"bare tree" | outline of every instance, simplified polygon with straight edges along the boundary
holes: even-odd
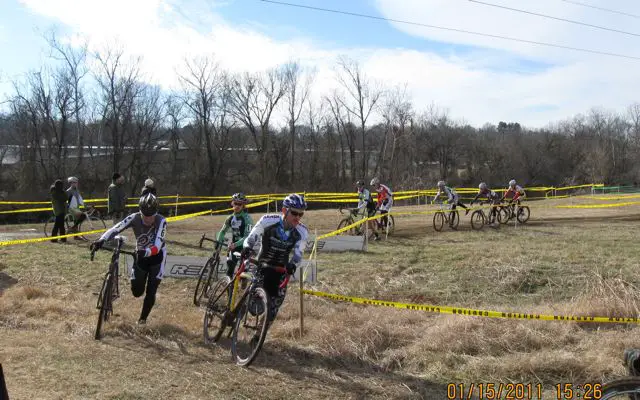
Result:
[[[297,134],[296,129],[296,125],[301,115],[305,103],[309,94],[313,77],[313,72],[305,72],[301,66],[296,62],[292,62],[284,66],[284,77],[286,88],[285,98],[287,106],[289,128],[290,140],[290,150],[291,154],[290,165],[290,183],[293,187],[295,180],[295,158],[296,160],[295,146]]]
[[[381,151],[373,173],[377,175],[378,168],[382,168],[392,174],[389,177],[391,183],[397,183],[398,161],[396,155],[399,141],[405,138],[406,130],[409,123],[414,114],[412,105],[407,92],[407,85],[395,88],[389,92],[385,100],[382,110],[382,116],[385,122],[385,134]],[[391,153],[387,164],[385,157],[387,151],[389,135],[391,138]]]
[[[261,74],[250,74],[246,73],[233,79],[229,109],[236,119],[244,124],[251,134],[260,160],[260,179],[263,184],[270,184],[271,178],[266,175],[269,168],[270,121],[276,107],[285,94],[286,88],[282,68],[276,68]]]
[[[84,137],[84,119],[82,114],[86,104],[82,88],[82,81],[88,72],[87,62],[88,46],[86,41],[79,46],[73,46],[60,43],[53,30],[49,35],[47,39],[51,49],[53,58],[64,63],[59,73],[64,76],[65,86],[70,92],[67,106],[74,111],[69,115],[69,119],[74,121],[76,134],[77,156],[76,168],[82,166]]]
[[[205,57],[185,62],[186,73],[179,75],[185,91],[184,102],[190,111],[199,136],[199,141],[204,141],[207,160],[207,180],[210,192],[214,189],[218,178],[218,171],[216,171],[218,147],[216,145],[214,135],[213,121],[216,110],[216,98],[224,85],[225,77],[214,60],[210,57]]]
[[[148,175],[154,161],[159,161],[155,151],[160,147],[156,144],[165,139],[165,130],[162,130],[162,123],[165,118],[165,110],[164,105],[166,104],[159,87],[145,84],[141,84],[136,97],[132,112],[131,133],[130,149],[127,153],[126,159],[130,160],[125,166],[125,170],[131,170],[133,175],[131,181],[136,186],[142,186],[142,182]]]
[[[338,62],[339,73],[337,75],[338,82],[347,93],[346,97],[338,97],[342,104],[351,115],[356,119],[360,126],[362,159],[362,171],[364,177],[368,174],[368,150],[366,144],[366,124],[371,114],[376,108],[377,104],[384,92],[369,80],[361,69],[359,64],[355,61],[345,57],[339,57]],[[352,164],[352,168],[356,167]]]
[[[117,171],[121,169],[121,162],[128,135],[130,135],[135,99],[141,89],[139,82],[139,71],[138,66],[140,62],[139,58],[132,60],[128,63],[125,63],[123,51],[111,48],[107,48],[103,53],[96,52],[95,57],[99,65],[99,70],[95,77],[101,92],[100,93],[99,105],[102,111],[102,123],[109,136],[112,153],[112,168]]]
[[[345,108],[339,94],[334,90],[333,96],[324,98],[334,120],[336,129],[339,135],[341,147],[340,151],[341,157],[341,177],[343,182],[346,177],[346,171],[347,167],[344,155],[345,141],[349,152],[349,168],[351,181],[355,181],[358,177],[356,162],[356,139],[354,126],[350,120],[351,115]]]

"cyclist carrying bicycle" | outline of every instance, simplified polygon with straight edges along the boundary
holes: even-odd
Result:
[[[305,248],[308,234],[306,226],[300,222],[307,207],[304,197],[298,194],[290,194],[283,201],[281,214],[267,214],[261,217],[249,234],[243,245],[242,258],[246,259],[250,257],[257,241],[261,236],[261,248],[257,258],[258,264],[266,264],[270,266],[285,266],[286,274],[293,275],[302,259],[302,255]],[[280,288],[280,284],[285,280],[286,275],[271,269],[264,269],[264,288],[271,299],[270,323],[274,320],[286,295],[286,287]],[[291,251],[293,254],[290,259]]]
[[[458,205],[464,209],[465,209],[465,215],[468,214],[469,210],[459,199],[459,195],[455,191],[455,190],[447,186],[445,182],[441,180],[437,183],[438,191],[434,198],[433,203],[436,203],[438,199],[442,196],[446,196],[447,200],[450,205],[451,210],[455,210]]]
[[[227,259],[227,276],[232,277],[238,260],[233,254],[236,248],[242,249],[243,244],[245,240],[252,228],[253,222],[245,207],[249,201],[243,193],[235,193],[231,199],[231,205],[233,208],[233,214],[226,219],[224,224],[216,237],[218,242],[223,242],[226,233],[230,228],[232,231],[232,242],[228,245],[229,253]]]
[[[370,191],[366,189],[364,181],[360,180],[356,182],[357,193],[359,201],[356,209],[357,209],[359,214],[366,215],[366,217],[371,217],[375,215],[376,211],[376,204],[373,200]],[[379,236],[377,230],[377,222],[372,220],[367,222],[368,226],[373,231],[375,238],[374,240],[379,240]]]
[[[387,226],[388,220],[386,214],[390,212],[393,202],[393,194],[391,190],[387,185],[381,184],[379,178],[375,177],[370,181],[370,186],[374,187],[377,193],[377,197],[376,210],[379,210],[381,215],[383,215],[378,224],[380,228]],[[376,240],[380,239],[379,238],[376,232]]]
[[[499,194],[492,190],[490,190],[485,182],[481,182],[479,185],[479,192],[471,202],[469,206],[473,206],[474,202],[478,200],[480,197],[484,197],[487,202],[493,205],[497,205],[501,203],[501,198]],[[490,220],[494,221],[497,215],[497,211],[496,207],[492,207],[489,216]]]
[[[158,213],[159,204],[156,196],[148,192],[139,199],[139,212],[131,214],[108,230],[96,241],[92,243],[91,248],[97,250],[107,241],[111,239],[126,229],[131,227],[136,238],[136,248],[137,256],[131,271],[131,289],[134,297],[140,297],[146,292],[138,324],[144,325],[155,302],[156,293],[163,276],[167,250],[166,249],[165,238],[167,223],[165,218]]]

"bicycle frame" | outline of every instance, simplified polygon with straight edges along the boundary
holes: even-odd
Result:
[[[451,204],[447,204],[448,208],[445,209],[445,206],[443,202],[439,203],[440,208],[439,212],[443,213],[445,220],[446,223],[450,223],[451,218],[450,214],[453,212],[457,212],[457,210],[453,209]]]
[[[231,303],[230,308],[230,312],[234,315],[237,311],[238,305],[242,303],[248,294],[261,282],[262,278],[261,273],[255,274],[247,270],[247,264],[253,265],[257,270],[264,267],[260,267],[257,260],[253,259],[244,259],[234,275],[232,293],[230,299]],[[239,288],[241,280],[245,280],[251,283],[246,287],[239,300],[236,300],[239,294]],[[291,276],[287,274],[284,281],[280,284],[280,288],[286,287]],[[279,272],[286,273],[286,268],[282,267],[269,267]],[[239,256],[239,253],[234,253]]]
[[[117,235],[114,239],[116,243],[116,247],[105,246],[101,249],[113,252],[109,266],[109,269],[105,276],[99,296],[97,307],[100,311],[99,313],[95,336],[96,340],[100,340],[102,323],[107,321],[109,316],[113,311],[112,302],[119,297],[119,257],[121,253],[132,255],[135,259],[136,253],[125,251],[121,249],[124,242],[124,238]],[[98,249],[92,248],[90,257],[92,262]]]
[[[218,280],[218,275],[220,272],[220,253],[223,247],[227,247],[226,243],[221,242],[217,240],[211,239],[206,237],[206,234],[203,234],[199,242],[199,247],[201,248],[204,241],[208,241],[215,244],[212,255],[209,258],[204,266],[200,271],[194,294],[194,304],[199,307],[202,297],[208,297],[207,294],[211,287],[212,282]]]

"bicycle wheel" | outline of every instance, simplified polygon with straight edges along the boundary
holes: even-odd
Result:
[[[530,210],[528,206],[519,206],[517,214],[517,221],[523,224],[525,223],[529,220],[530,214]]]
[[[433,219],[433,226],[436,231],[440,232],[442,229],[444,225],[445,221],[445,216],[443,212],[442,211],[438,211],[434,214]]]
[[[49,237],[55,223],[55,216],[50,217],[45,223],[44,228],[44,233],[45,237]]]
[[[346,218],[342,220],[341,220],[339,224],[338,225],[337,230],[339,230],[345,227],[354,223],[356,221],[351,220],[350,218]],[[355,234],[355,230],[356,229],[352,228],[340,233],[342,235],[353,235]]]
[[[497,213],[498,221],[500,224],[504,224],[508,223],[509,219],[509,212],[506,207],[501,206],[497,209]]]
[[[102,219],[95,215],[91,215],[86,218],[79,226],[79,232],[88,232],[96,230],[106,230],[106,223]],[[97,233],[84,234],[80,236],[89,241],[97,240],[101,236],[101,232]]]
[[[474,230],[480,230],[484,227],[485,221],[485,216],[482,210],[476,210],[472,213],[471,218],[471,225]]]
[[[450,228],[455,230],[458,227],[460,218],[459,217],[459,212],[456,210],[452,210],[454,211],[450,211],[449,218],[449,224]]]
[[[99,310],[98,319],[94,338],[97,340],[101,340],[101,331],[103,323],[107,321],[112,311],[112,275],[109,271],[105,276],[101,290],[99,295],[97,307]]]
[[[393,232],[395,228],[395,221],[393,216],[392,215],[388,215],[387,218],[387,224],[385,233],[390,236]]]
[[[623,399],[640,400],[640,377],[634,376],[617,379],[602,385],[601,393],[602,397],[598,397],[595,392],[593,398],[597,398],[602,400]]]
[[[266,292],[263,288],[258,287],[246,297],[244,302],[240,306],[233,330],[232,341],[232,354],[237,364],[241,366],[247,366],[251,364],[259,352],[263,344],[266,337],[269,322],[269,298]]]
[[[203,296],[208,297],[208,292],[210,288],[213,281],[217,280],[218,270],[218,266],[220,262],[219,257],[210,257],[207,261],[204,267],[200,272],[197,284],[195,289],[193,301],[195,306],[200,306],[200,303]]]
[[[218,341],[227,325],[226,319],[228,314],[230,301],[229,292],[232,279],[225,275],[220,279],[216,283],[211,289],[204,316],[203,325],[203,333],[205,344],[207,344]],[[215,334],[211,334],[215,331]]]

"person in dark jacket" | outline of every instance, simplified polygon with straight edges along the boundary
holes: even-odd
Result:
[[[53,238],[58,235],[65,235],[65,218],[67,210],[67,194],[64,189],[62,180],[57,179],[50,188],[50,192],[53,211],[55,218],[53,229],[51,234]],[[64,243],[68,240],[65,237],[59,240]],[[58,242],[58,239],[52,239],[51,242]]]
[[[142,189],[141,196],[143,196],[149,193],[154,194],[152,195],[157,196],[157,190],[155,187],[154,181],[149,178],[145,180],[144,185]]]
[[[125,217],[126,195],[123,185],[125,178],[117,172],[112,175],[112,182],[108,188],[108,214],[112,217],[114,225],[121,221]]]

